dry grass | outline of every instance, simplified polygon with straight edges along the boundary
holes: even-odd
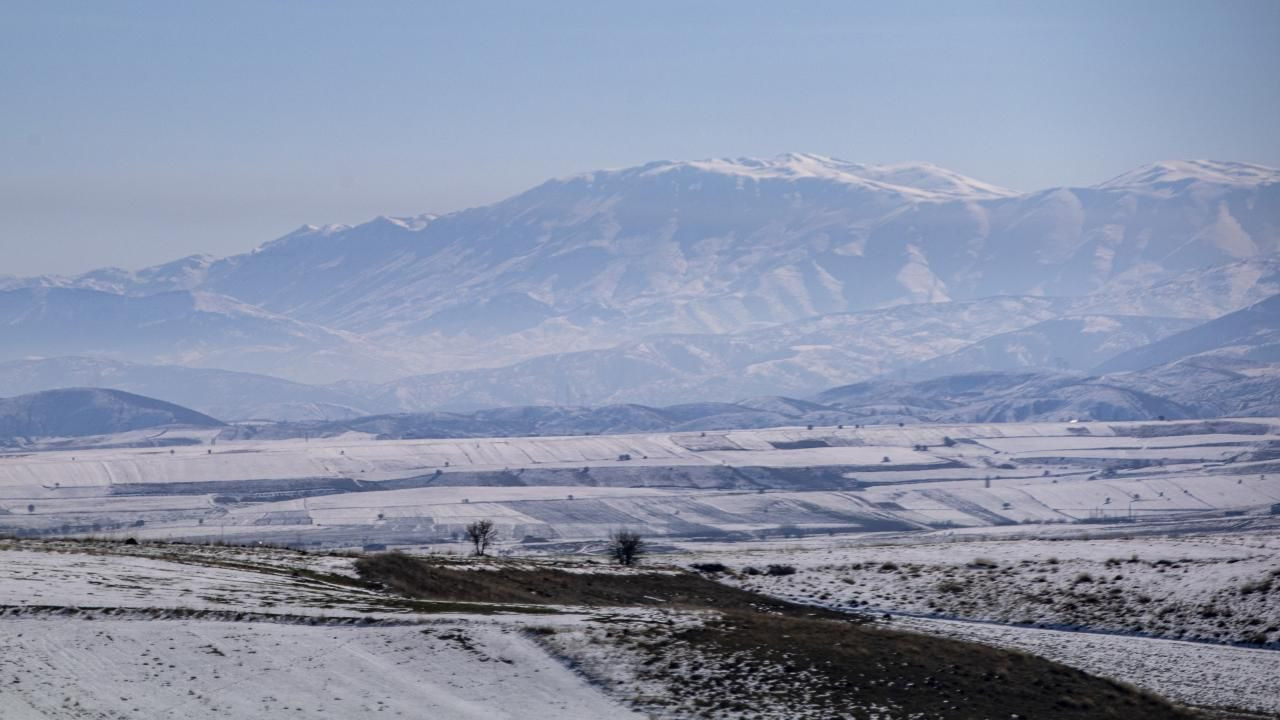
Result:
[[[355,566],[362,580],[381,584],[409,597],[437,601],[537,604],[606,607],[657,606],[667,608],[706,609],[736,608],[775,612],[838,615],[833,612],[804,607],[730,587],[689,572],[654,572],[616,569],[603,573],[576,573],[524,563],[513,563],[505,567],[486,560],[486,568],[469,569],[431,559],[391,551],[358,559]]]
[[[671,672],[668,678],[674,703],[688,697],[702,697],[709,714],[695,716],[716,717],[715,708],[763,708],[784,697],[791,712],[808,717],[843,717],[849,705],[892,707],[904,717],[977,718],[1023,718],[1175,720],[1199,717],[1131,686],[1110,681],[1025,653],[823,618],[772,615],[736,610],[723,613],[721,620],[673,634],[670,643],[639,644],[654,653],[657,668],[675,645],[687,648],[701,658],[702,673]]]
[[[653,624],[597,630],[598,642],[619,643],[617,650],[641,654],[638,681],[663,690],[630,699],[639,707],[681,717],[862,718],[849,708],[893,708],[894,716],[932,718],[1024,718],[1178,720],[1199,717],[1148,694],[1032,655],[943,638],[896,631],[872,625],[863,617],[799,606],[719,584],[691,572],[632,572],[577,573],[526,563],[486,564],[470,569],[434,559],[387,553],[360,559],[356,566],[362,577],[414,598],[449,601],[597,606],[651,606],[718,611],[709,622],[679,625]]]

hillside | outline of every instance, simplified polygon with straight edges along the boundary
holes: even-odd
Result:
[[[1078,371],[1086,370],[1125,351],[1145,345],[1198,323],[1192,319],[1129,316],[1086,315],[1050,319],[1015,331],[992,335],[959,350],[901,369],[901,376],[917,379],[976,372]]]
[[[91,355],[119,360],[284,375],[313,383],[354,375],[389,378],[408,367],[403,357],[363,338],[272,313],[228,297],[203,292],[167,291],[146,295],[126,295],[79,287],[32,287],[0,291],[0,326],[5,327],[5,341],[0,347],[0,361],[64,355]]]
[[[1139,370],[1185,360],[1197,355],[1212,353],[1229,353],[1241,359],[1272,363],[1280,362],[1280,295],[1276,295],[1250,306],[1148,344],[1122,353],[1099,365],[1096,370],[1103,373]]]
[[[0,397],[68,387],[103,387],[166,400],[227,421],[258,419],[299,421],[343,419],[397,408],[375,405],[370,397],[349,395],[329,387],[298,383],[271,376],[215,369],[133,363],[96,357],[66,356],[0,362]]]
[[[174,404],[121,391],[95,388],[74,388],[48,391],[0,399],[0,438],[67,437],[101,435],[168,426],[217,427],[223,424],[216,419]]]
[[[819,610],[734,588],[680,567],[618,568],[585,559],[470,560],[389,554],[361,558],[249,548],[0,541],[0,594],[6,613],[0,643],[15,650],[0,657],[6,680],[0,711],[7,718],[77,718],[91,712],[130,717],[161,717],[180,708],[183,717],[339,717],[436,715],[451,718],[699,718],[816,720],[854,711],[861,717],[993,716],[1011,710],[1024,717],[1192,720],[1206,715],[1107,677],[1020,652],[904,630],[854,614]],[[449,589],[425,581],[441,577],[451,580]],[[84,657],[102,662],[86,673]]]

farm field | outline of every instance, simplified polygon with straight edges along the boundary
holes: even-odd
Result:
[[[615,527],[634,527],[658,538],[753,539],[778,535],[885,532],[1098,522],[1163,521],[1219,515],[1266,514],[1280,499],[1280,423],[1267,419],[1151,423],[1051,423],[793,428],[706,433],[450,440],[377,440],[365,435],[313,440],[223,441],[197,432],[192,444],[173,448],[83,448],[0,456],[0,531],[23,536],[66,535],[258,542],[314,547],[450,544],[469,521],[493,518],[504,539],[532,544],[599,540]]]

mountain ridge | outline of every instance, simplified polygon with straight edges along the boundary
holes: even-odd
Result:
[[[145,343],[126,319],[79,334],[70,320],[51,321],[56,338],[79,337],[85,342],[11,342],[3,359],[71,354],[218,367],[316,383],[344,380],[382,382],[406,376],[505,367],[554,353],[613,350],[652,336],[741,334],[831,316],[902,306],[978,300],[1000,296],[1067,298],[1060,314],[1151,315],[1206,318],[1234,310],[1280,288],[1280,187],[1274,170],[1242,163],[1175,161],[1146,166],[1091,187],[1017,193],[922,162],[874,166],[795,152],[778,157],[659,162],[556,178],[492,204],[437,216],[383,217],[358,225],[306,226],[246,253],[220,258],[192,256],[133,272],[107,268],[70,278],[8,279],[0,291],[47,287],[105,293],[80,296],[68,316],[92,317],[121,296],[143,304],[168,292],[189,293],[197,322],[152,325]],[[11,309],[10,318],[30,317],[37,299]],[[837,352],[858,354],[856,342],[846,337]],[[833,369],[822,382],[840,382]],[[988,335],[1016,329],[992,326]]]

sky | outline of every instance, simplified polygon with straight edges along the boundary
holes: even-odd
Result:
[[[551,177],[653,161],[811,152],[861,162],[927,161],[1020,191],[1096,183],[1148,162],[1205,157],[1280,166],[1280,2],[1228,0],[1217,2],[771,2],[278,2],[78,2],[0,0],[0,275],[80,272],[107,265],[136,268],[196,253],[241,253],[306,223],[357,223],[376,216],[447,212],[503,199]]]

